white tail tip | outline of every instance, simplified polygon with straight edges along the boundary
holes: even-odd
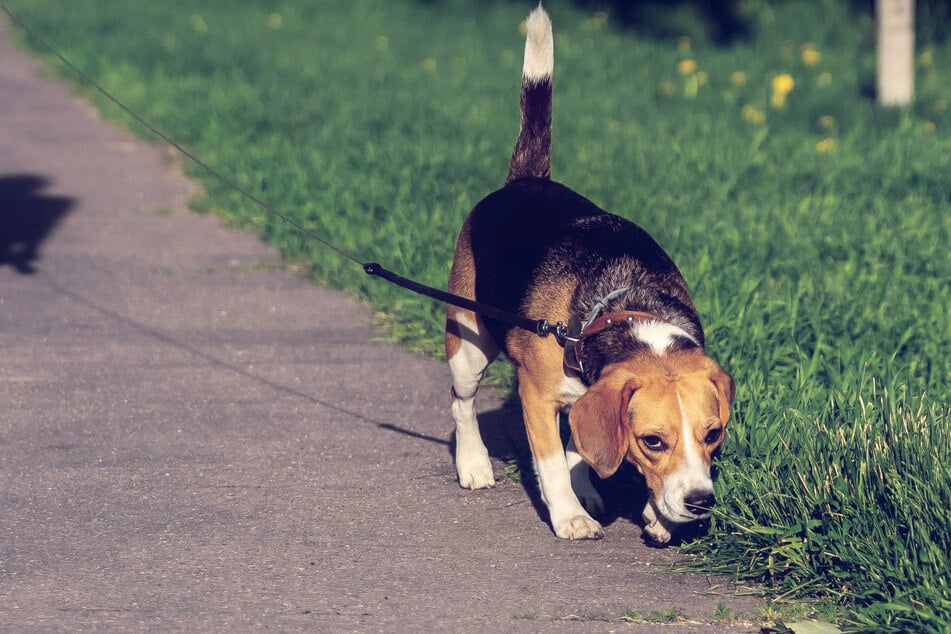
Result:
[[[540,4],[531,13],[526,21],[527,33],[524,57],[523,72],[523,79],[537,81],[551,76],[553,71],[553,45],[552,26],[549,17]]]

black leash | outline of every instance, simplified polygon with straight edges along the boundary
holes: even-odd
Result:
[[[403,288],[445,303],[466,309],[488,318],[503,322],[516,327],[530,331],[543,338],[554,333],[560,340],[567,334],[564,326],[561,321],[552,326],[547,319],[540,319],[536,320],[507,312],[475,301],[418,283],[387,270],[377,263],[367,263],[362,266],[367,274],[379,277]]]
[[[536,320],[521,316],[419,283],[392,272],[377,263],[367,263],[338,247],[264,201],[216,170],[161,131],[103,88],[21,20],[4,5],[0,3],[0,9],[9,16],[12,22],[43,47],[80,78],[82,82],[91,87],[167,144],[228,187],[293,227],[301,233],[362,267],[368,275],[378,277],[398,286],[438,301],[472,311],[482,316],[508,324],[535,333],[542,338],[554,333],[562,343],[567,335],[567,328],[560,322],[552,326],[546,318]]]

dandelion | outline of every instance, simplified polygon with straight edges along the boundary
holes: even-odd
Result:
[[[804,64],[811,67],[817,65],[821,60],[821,53],[815,49],[813,44],[811,42],[807,42],[801,46],[801,58]]]
[[[422,65],[423,69],[429,72],[435,72],[437,68],[437,61],[433,58],[427,58],[422,61]]]
[[[785,105],[786,97],[794,89],[794,79],[788,74],[784,73],[774,77],[771,84],[772,90],[771,105],[775,108],[781,108]]]
[[[697,64],[695,60],[688,58],[680,61],[677,65],[677,70],[685,79],[683,91],[685,96],[689,98],[693,98],[697,96],[699,87],[705,84],[708,78],[706,73],[702,71],[697,72]]]
[[[688,75],[694,72],[697,68],[697,64],[695,60],[687,58],[683,60],[678,63],[677,68],[678,72],[682,75]]]
[[[816,143],[815,149],[819,153],[826,153],[831,151],[835,148],[836,144],[836,140],[833,138],[825,138]]]
[[[747,76],[745,72],[741,71],[736,71],[731,74],[730,78],[731,82],[735,86],[741,86],[746,84],[747,80]]]
[[[823,115],[818,118],[817,122],[819,127],[824,130],[829,130],[835,127],[835,118],[831,115]]]
[[[267,26],[273,30],[277,30],[281,28],[283,24],[283,19],[281,14],[277,13],[270,13],[267,18]]]
[[[936,126],[934,122],[929,121],[925,121],[921,126],[922,131],[927,134],[933,134],[936,130]]]
[[[749,104],[742,106],[741,115],[744,120],[755,125],[760,125],[765,123],[766,117],[764,112]]]
[[[925,50],[919,55],[918,60],[919,65],[925,67],[930,66],[933,62],[933,52],[930,50]]]

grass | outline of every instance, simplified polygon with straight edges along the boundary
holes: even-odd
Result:
[[[951,171],[951,47],[940,39],[919,41],[916,104],[905,110],[880,109],[866,96],[874,78],[874,23],[850,3],[746,0],[740,3],[752,37],[717,48],[687,3],[668,17],[663,30],[684,34],[669,38],[620,27],[609,13],[578,12],[570,2],[548,2],[557,33],[553,174],[606,208],[630,217],[649,230],[680,264],[704,319],[711,353],[733,372],[739,388],[730,435],[717,469],[718,509],[709,536],[688,547],[706,568],[764,584],[780,599],[811,598],[833,606],[843,624],[866,630],[951,630],[951,428],[948,397],[951,374]],[[69,11],[53,0],[12,0],[9,6],[109,90],[239,183],[348,251],[433,286],[444,287],[457,230],[471,205],[502,182],[518,125],[517,100],[522,44],[518,26],[532,3],[394,0],[335,2],[273,0],[240,6],[221,0],[151,2],[118,0],[72,0]],[[212,210],[270,240],[318,281],[350,289],[384,315],[388,333],[416,350],[439,355],[442,307],[362,274],[360,268],[313,243],[189,165],[184,166],[205,187],[195,209]],[[99,100],[106,115],[123,121],[121,114]]]
[[[679,608],[667,608],[669,609],[656,610],[651,612],[646,619],[649,622],[669,624],[687,620],[688,617],[685,611]]]
[[[719,602],[714,611],[712,617],[712,622],[718,624],[731,624],[737,621],[737,616],[729,606],[722,602]]]

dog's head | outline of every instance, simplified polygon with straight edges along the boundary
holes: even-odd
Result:
[[[707,517],[715,499],[710,470],[712,456],[723,441],[734,395],[733,378],[699,349],[656,355],[639,355],[636,359],[607,366],[599,379],[572,407],[569,418],[574,441],[581,456],[603,479],[613,474],[625,458],[645,476],[655,508],[669,522],[682,523]]]

